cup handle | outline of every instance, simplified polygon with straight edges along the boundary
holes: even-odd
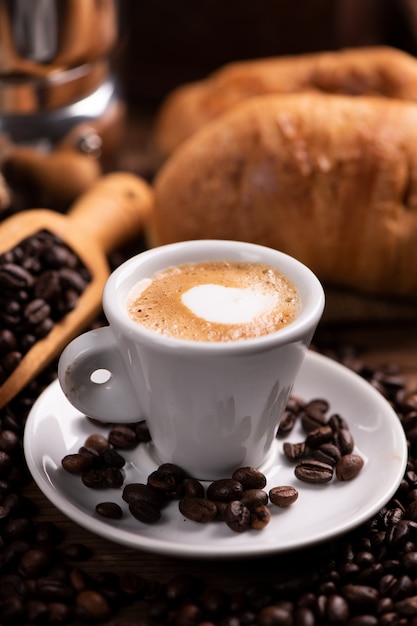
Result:
[[[135,391],[117,342],[110,327],[104,327],[84,333],[69,343],[61,354],[58,365],[58,378],[62,389],[69,402],[85,415],[103,422],[134,422],[144,418],[138,415],[139,411]]]

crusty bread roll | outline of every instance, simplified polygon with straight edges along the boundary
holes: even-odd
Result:
[[[162,157],[166,157],[184,140],[205,124],[247,98],[270,93],[318,92],[351,95],[373,95],[417,101],[417,59],[397,49],[388,47],[349,48],[341,51],[315,53],[237,62],[224,66],[203,80],[183,85],[172,91],[161,105],[155,124],[155,143]]]
[[[197,238],[226,238],[250,241],[276,248],[295,256],[314,270],[323,282],[373,294],[417,296],[417,104],[381,98],[303,94],[299,95],[262,96],[248,100],[204,127],[175,151],[160,170],[155,180],[155,204],[149,235],[151,245]]]

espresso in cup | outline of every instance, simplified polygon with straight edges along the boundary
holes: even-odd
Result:
[[[220,261],[213,261],[185,264],[168,268],[142,280],[134,286],[129,296],[127,306],[129,317],[141,326],[166,336],[189,340],[209,342],[224,342],[259,337],[279,330],[295,320],[301,310],[301,300],[296,287],[287,277],[275,268],[263,263]]]

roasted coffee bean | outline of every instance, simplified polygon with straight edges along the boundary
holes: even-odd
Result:
[[[209,500],[228,502],[234,500],[238,500],[242,497],[243,487],[241,483],[237,480],[229,478],[231,479],[219,479],[212,482],[207,488],[206,495]]]
[[[176,476],[171,472],[159,468],[152,472],[148,477],[148,485],[154,489],[160,491],[167,493],[171,492],[175,492],[177,488],[177,481]]]
[[[54,322],[49,318],[44,318],[40,323],[35,326],[31,327],[32,332],[36,339],[41,339],[47,336],[54,326]]]
[[[60,551],[63,556],[67,559],[71,561],[77,561],[75,562],[85,561],[92,556],[92,552],[90,548],[83,544],[78,542],[73,542],[63,547]],[[63,571],[63,578],[66,579],[66,575]]]
[[[117,503],[111,502],[101,502],[96,505],[95,509],[98,514],[104,517],[112,519],[121,519],[123,516],[123,512],[121,508]]]
[[[127,426],[123,425],[116,425],[111,428],[108,436],[108,440],[111,445],[118,449],[130,449],[134,447],[137,443],[135,431],[131,428]]]
[[[326,598],[325,607],[325,614],[327,619],[331,624],[335,623],[340,624],[346,623],[350,613],[348,603],[344,597],[335,593],[330,595]]]
[[[103,434],[95,433],[89,436],[88,436],[84,443],[84,447],[90,450],[94,450],[94,451],[99,453],[105,450],[111,448],[107,438]]]
[[[353,452],[354,446],[354,442],[352,434],[348,428],[344,427],[339,429],[335,434],[335,442],[340,450],[342,455],[348,454]]]
[[[138,422],[135,427],[136,439],[137,437],[138,442],[145,443],[151,441],[151,438],[149,430],[147,424],[145,420],[141,420],[143,421]]]
[[[124,477],[120,469],[113,467],[106,467],[102,472],[105,485],[110,488],[117,489],[122,486],[124,481]]]
[[[332,414],[328,420],[328,424],[332,429],[335,432],[339,431],[340,429],[345,428],[349,431],[349,427],[346,421],[341,415],[337,414]]]
[[[102,471],[98,469],[90,469],[82,472],[81,477],[83,483],[86,487],[94,489],[99,489],[105,487],[105,482],[104,475]]]
[[[301,418],[302,425],[305,431],[308,432],[322,426],[326,425],[327,421],[327,413],[329,409],[329,404],[327,400],[323,399],[314,399],[307,403],[304,407]]]
[[[103,460],[98,452],[91,448],[86,448],[85,446],[81,446],[78,451],[79,454],[85,456],[90,459],[92,467],[96,469],[102,469],[104,466]]]
[[[236,532],[244,532],[249,528],[251,519],[251,514],[249,509],[243,504],[238,500],[234,500],[228,502],[224,512],[224,520],[227,525],[231,529]]]
[[[82,293],[85,285],[84,279],[80,273],[76,270],[64,267],[59,270],[59,281],[62,286],[67,289],[72,290],[78,294]]]
[[[289,460],[293,461],[297,461],[302,458],[305,454],[306,450],[306,443],[304,442],[295,443],[285,442],[283,446],[283,450],[285,455]]]
[[[183,516],[190,520],[202,523],[207,523],[212,521],[216,518],[217,512],[216,504],[212,501],[206,498],[196,498],[184,498],[179,501],[179,510]]]
[[[285,507],[289,506],[295,502],[298,498],[298,490],[291,486],[277,486],[269,489],[269,499],[273,504],[281,507]]]
[[[335,470],[336,476],[339,480],[343,481],[347,481],[352,479],[356,477],[364,466],[363,458],[356,454],[350,453],[342,456],[335,466]]]
[[[32,548],[23,553],[19,562],[19,569],[25,577],[31,578],[35,577],[35,578],[47,573],[51,567],[54,557],[53,551],[48,546],[42,546],[44,547]]]
[[[11,430],[5,428],[0,431],[0,450],[7,452],[11,454],[20,450],[20,441],[19,437],[17,433]]]
[[[297,414],[287,409],[284,413],[280,421],[277,433],[278,437],[286,436],[291,433],[296,423],[297,419]]]
[[[123,456],[121,455],[115,450],[112,448],[108,447],[100,451],[100,457],[103,462],[104,466],[120,469],[124,467],[126,462]]]
[[[47,270],[39,274],[36,282],[34,286],[34,294],[35,298],[40,298],[47,301],[52,302],[59,298],[60,294],[60,288],[59,275],[56,270]]]
[[[161,517],[161,510],[159,506],[157,506],[151,502],[143,499],[137,499],[129,501],[129,510],[132,515],[139,521],[146,524],[152,524],[158,521]]]
[[[322,426],[313,430],[309,431],[305,441],[306,445],[310,448],[317,448],[323,444],[331,442],[333,438],[334,433],[331,427],[326,425],[327,426]]]
[[[278,624],[281,626],[293,626],[293,608],[291,604],[282,601],[280,602],[276,602],[262,608],[259,612],[257,623],[261,626],[266,626],[272,624]]]
[[[47,302],[40,298],[36,298],[31,301],[24,307],[23,314],[24,319],[26,324],[32,327],[37,326],[47,318],[48,318],[51,312],[51,308]]]
[[[215,503],[217,511],[215,519],[217,521],[224,521],[224,517],[226,506],[227,506],[227,502],[221,502],[217,501]]]
[[[5,356],[1,358],[0,362],[2,368],[6,374],[11,374],[21,362],[23,356],[22,352],[16,351],[9,351]]]
[[[339,449],[335,444],[329,443],[325,443],[314,449],[311,453],[312,457],[317,460],[335,466],[341,457],[341,453]]]
[[[261,504],[254,507],[250,508],[250,527],[257,530],[260,530],[266,527],[270,521],[271,515],[269,508],[265,505]],[[243,503],[239,500],[240,504]],[[225,520],[227,524],[227,522],[225,516]]]
[[[304,482],[319,484],[326,483],[332,480],[334,471],[331,465],[312,459],[308,460],[302,461],[295,467],[295,476],[300,480]]]
[[[78,298],[91,279],[90,273],[81,262],[60,239],[47,231],[42,230],[23,240],[14,248],[0,255],[0,379],[4,382],[19,364],[24,355],[39,340],[47,336],[58,321],[76,305]],[[72,280],[77,282],[77,294],[70,307],[62,311],[62,302],[67,301],[68,285],[56,279],[60,271],[66,272],[69,268],[77,276]],[[56,270],[50,267],[50,257],[55,254],[55,262],[59,259]]]
[[[147,502],[158,508],[162,507],[166,501],[163,493],[152,488],[148,485],[141,483],[130,483],[125,486],[122,493],[122,497],[125,502],[130,503],[138,500]]]
[[[103,621],[108,619],[112,613],[108,602],[104,595],[94,590],[86,590],[79,593],[76,598],[76,602],[77,606],[82,608],[92,621]]]
[[[11,263],[5,263],[0,266],[0,285],[3,289],[18,290],[31,288],[34,282],[34,279],[30,272],[18,265]]]
[[[205,490],[202,483],[196,479],[190,478],[186,478],[182,483],[181,495],[184,497],[192,497],[203,498],[205,494]]]
[[[244,490],[251,489],[263,489],[266,484],[266,478],[264,474],[256,468],[250,467],[242,467],[235,470],[232,474],[232,479],[240,482]]]
[[[182,468],[175,464],[171,463],[162,463],[157,469],[162,472],[171,474],[176,480],[177,484],[184,480],[186,476],[185,472]]]
[[[242,494],[241,501],[246,506],[251,509],[259,505],[264,505],[268,504],[268,495],[265,490],[257,488],[253,489],[245,489]]]
[[[91,456],[83,455],[85,454],[76,453],[74,454],[68,454],[62,459],[61,463],[64,469],[68,472],[72,474],[80,474],[92,468],[93,461]]]

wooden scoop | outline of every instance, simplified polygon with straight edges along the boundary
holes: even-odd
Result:
[[[66,216],[47,209],[35,209],[19,213],[0,223],[0,254],[12,249],[24,239],[42,230],[46,230],[59,236],[81,260],[89,270],[92,278],[79,298],[76,307],[54,326],[50,333],[44,338],[38,341],[26,354],[17,367],[0,387],[0,408],[6,404],[50,362],[59,354],[70,340],[82,332],[97,315],[100,309],[103,288],[110,272],[106,256],[110,252],[139,233],[144,226],[152,207],[153,196],[151,187],[143,180],[131,173],[111,173],[100,179],[76,201]]]

